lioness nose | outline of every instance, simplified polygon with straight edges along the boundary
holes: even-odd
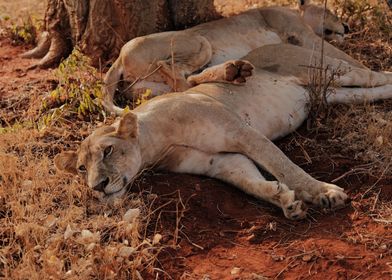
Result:
[[[106,178],[106,179],[100,182],[100,183],[93,187],[93,189],[97,191],[104,192],[105,187],[109,184],[109,178]]]

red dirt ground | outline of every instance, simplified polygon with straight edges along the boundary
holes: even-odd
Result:
[[[0,97],[2,98],[10,96],[14,92],[19,91],[18,89],[22,87],[27,87],[39,83],[45,82],[51,78],[51,70],[46,70],[36,69],[28,71],[26,69],[35,63],[33,59],[22,59],[19,55],[28,49],[26,46],[13,46],[10,41],[10,39],[2,39],[0,42],[0,75],[1,79],[0,84]]]
[[[160,254],[159,267],[169,275],[166,279],[340,279],[392,279],[392,224],[376,222],[371,215],[383,201],[388,201],[392,198],[391,181],[386,179],[377,183],[382,186],[362,197],[367,187],[373,185],[377,179],[367,176],[349,175],[338,181],[339,185],[347,189],[353,199],[352,206],[334,213],[321,213],[315,210],[310,210],[311,216],[304,221],[293,222],[286,219],[278,208],[257,200],[221,182],[208,178],[175,174],[153,174],[149,173],[139,180],[138,189],[134,186],[134,191],[144,192],[149,191],[159,195],[159,204],[173,201],[161,214],[154,225],[164,237],[163,243],[172,245],[177,235],[178,249],[167,249]],[[18,58],[25,48],[18,46],[12,46],[8,40],[1,40],[0,45],[0,98],[11,97],[18,89],[36,84],[43,89],[51,88],[51,70],[24,70],[34,61]],[[295,136],[291,136],[278,143],[291,159],[317,178],[327,181],[337,178],[359,164],[349,155],[340,154],[335,151],[314,151],[307,149],[307,157],[295,142]],[[303,137],[313,137],[302,128],[299,133]],[[308,155],[313,161],[307,164]],[[177,224],[179,231],[174,235]]]

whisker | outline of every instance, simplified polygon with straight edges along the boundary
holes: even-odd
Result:
[[[117,184],[120,179],[121,181],[122,176],[119,175],[118,174],[112,182],[111,185]]]

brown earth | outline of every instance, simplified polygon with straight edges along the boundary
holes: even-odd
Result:
[[[164,210],[152,225],[165,236],[164,241],[172,245],[177,235],[177,249],[166,249],[159,255],[159,267],[173,279],[390,279],[392,272],[392,227],[390,223],[377,223],[372,216],[377,210],[380,203],[391,201],[391,178],[381,180],[372,191],[362,197],[367,188],[378,180],[366,175],[347,174],[338,183],[346,189],[353,198],[352,206],[334,213],[322,213],[311,209],[309,218],[303,221],[295,222],[286,220],[278,208],[250,197],[230,186],[212,179],[194,176],[174,174],[156,174],[148,173],[139,180],[138,189],[134,186],[134,191],[143,193],[147,191],[159,195],[159,205],[172,201]],[[38,87],[47,90],[52,87],[51,80],[52,70],[24,70],[33,62],[17,57],[26,48],[12,45],[8,39],[2,39],[0,51],[0,84],[2,104],[16,92],[29,92],[28,87]],[[350,155],[345,155],[333,150],[307,150],[301,149],[298,138],[316,138],[303,127],[297,135],[286,138],[278,143],[291,159],[318,178],[327,181],[331,181],[359,165]],[[328,135],[316,139],[322,143]],[[18,105],[8,104],[11,111]]]
[[[28,87],[40,83],[46,83],[44,78],[50,76],[51,70],[40,70],[36,69],[30,70],[26,69],[33,64],[34,60],[32,59],[24,59],[18,56],[32,46],[12,45],[10,39],[2,39],[0,42],[0,72],[1,78],[0,97],[3,98],[11,97],[14,92],[19,92],[24,91],[23,87]]]
[[[17,118],[21,118],[27,119],[31,117],[32,112],[30,112],[30,100],[37,100],[38,96],[52,88],[54,80],[53,79],[52,70],[45,70],[37,69],[27,70],[34,62],[30,59],[24,59],[19,56],[31,46],[13,45],[10,39],[2,39],[0,42],[0,108],[2,109],[0,113],[0,124],[1,126],[12,124]]]
[[[161,261],[163,268],[176,279],[183,277],[187,279],[211,279],[391,279],[391,255],[392,235],[391,226],[377,223],[369,216],[374,212],[373,206],[381,201],[390,202],[391,192],[390,178],[382,182],[376,190],[379,194],[376,202],[374,194],[361,197],[366,191],[365,186],[371,186],[375,180],[364,176],[347,176],[338,183],[347,190],[353,198],[352,206],[334,213],[321,213],[311,209],[309,218],[305,221],[295,222],[288,221],[277,208],[256,200],[231,187],[212,179],[169,174],[146,177],[146,187],[152,186],[152,192],[161,195],[176,192],[169,198],[174,199],[180,194],[183,202],[187,201],[184,218],[181,219],[182,232],[178,251],[165,252]],[[322,180],[329,181],[340,176],[358,164],[348,156],[327,156],[328,152],[323,156],[318,156],[310,151],[308,155],[312,160],[312,164],[306,164],[303,155],[297,149],[289,152],[289,156],[306,170]],[[175,227],[176,215],[164,217],[160,224],[162,229]],[[293,137],[279,142],[279,146],[287,150]],[[237,267],[240,272],[233,275]]]

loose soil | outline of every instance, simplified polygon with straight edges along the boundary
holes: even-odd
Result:
[[[375,215],[385,203],[390,203],[392,196],[390,178],[379,179],[368,175],[349,173],[363,163],[353,160],[352,155],[333,150],[321,150],[304,147],[302,139],[316,139],[320,145],[327,141],[328,135],[312,134],[302,127],[297,134],[278,141],[278,145],[285,151],[292,160],[314,176],[322,180],[329,181],[339,178],[338,184],[346,189],[353,199],[351,207],[331,213],[322,213],[312,208],[308,219],[297,222],[288,221],[278,208],[250,197],[233,187],[209,178],[177,174],[162,174],[146,173],[133,188],[133,192],[150,192],[158,195],[158,205],[171,202],[151,224],[150,229],[158,231],[164,236],[163,241],[170,245],[176,240],[177,247],[163,250],[160,254],[158,266],[166,273],[160,276],[175,279],[390,279],[392,271],[391,263],[392,237],[391,223],[379,222]],[[29,94],[29,86],[47,91],[53,86],[51,80],[52,70],[25,70],[33,61],[18,58],[26,47],[13,46],[9,40],[3,38],[0,42],[0,86],[2,110],[6,105],[11,113],[15,110],[27,109],[28,103],[19,105],[11,103],[15,92]],[[367,192],[372,185],[372,191]]]

